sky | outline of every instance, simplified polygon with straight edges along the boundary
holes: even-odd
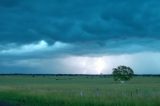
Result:
[[[131,67],[136,74],[160,74],[160,29],[160,0],[0,0],[0,74],[8,73],[41,74],[112,74],[112,69],[120,65],[125,65]]]

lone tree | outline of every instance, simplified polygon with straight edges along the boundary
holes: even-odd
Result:
[[[128,81],[129,80],[133,77],[134,73],[132,69],[130,67],[124,66],[118,66],[117,68],[113,68],[113,74],[112,72],[114,80],[117,81],[121,81],[121,83],[124,83],[124,81]]]

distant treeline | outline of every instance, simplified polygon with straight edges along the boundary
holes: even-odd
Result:
[[[23,74],[15,73],[13,74],[0,74],[0,76],[96,76],[105,77],[109,77],[110,76],[111,78],[112,74]],[[137,77],[135,76],[149,77],[160,77],[160,74],[136,74],[133,76]]]

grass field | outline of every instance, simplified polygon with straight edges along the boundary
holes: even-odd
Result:
[[[112,78],[111,77],[85,76],[38,76],[34,77],[30,76],[0,76],[0,101],[12,104],[16,106],[160,106],[160,77],[136,77],[134,78],[130,81],[123,84],[121,84],[118,82],[114,82]]]

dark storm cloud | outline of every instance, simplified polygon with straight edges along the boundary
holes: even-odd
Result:
[[[3,58],[9,55],[21,56],[40,57],[45,53],[54,55],[65,54],[74,54],[78,55],[95,54],[102,54],[104,53],[113,54],[134,53],[144,51],[159,51],[160,49],[157,45],[159,45],[160,37],[160,33],[159,29],[160,25],[160,6],[160,1],[156,0],[133,0],[135,1],[127,0],[72,0],[68,1],[64,0],[46,0],[48,1],[40,0],[0,0],[0,54]]]
[[[1,73],[72,73],[82,73],[81,70],[86,70],[81,68],[81,61],[85,60],[85,56],[89,58],[92,62],[92,56],[111,56],[116,54],[120,58],[118,61],[116,56],[109,61],[115,61],[111,64],[119,65],[122,63],[132,66],[140,72],[147,73],[145,70],[156,70],[155,73],[159,73],[159,66],[158,62],[159,56],[160,46],[160,1],[158,0],[0,0],[0,63]],[[122,55],[130,55],[132,62],[128,62],[128,56],[120,56]],[[75,59],[79,62],[80,66],[75,67]],[[134,56],[134,54],[141,52],[142,55]],[[74,60],[69,58],[75,55]],[[156,68],[148,66],[153,64]],[[148,56],[147,65],[145,58]],[[145,52],[151,52],[151,54],[145,54]],[[78,55],[81,59],[77,59]],[[145,69],[146,64],[148,67]],[[148,73],[154,73],[149,71]],[[150,62],[152,59],[152,64]],[[155,53],[159,54],[155,55]]]
[[[112,40],[119,40],[136,38],[141,39],[149,38],[156,39],[160,38],[159,34],[160,34],[159,30],[160,24],[160,16],[159,12],[160,10],[160,6],[159,8],[160,2],[157,0],[140,0],[142,1],[136,0],[132,1],[128,0],[86,0],[88,1],[80,0],[72,0],[68,1],[64,0],[46,0],[48,1],[40,0],[1,0],[0,3],[0,39],[1,43],[15,42],[16,43],[29,43],[41,40],[45,40],[49,42],[59,41],[64,42],[73,43],[77,42],[81,43],[82,42],[88,42],[101,43]]]
[[[1,0],[0,2],[0,6],[3,7],[7,8],[11,8],[15,6],[17,6],[17,4],[21,1],[19,0]]]

